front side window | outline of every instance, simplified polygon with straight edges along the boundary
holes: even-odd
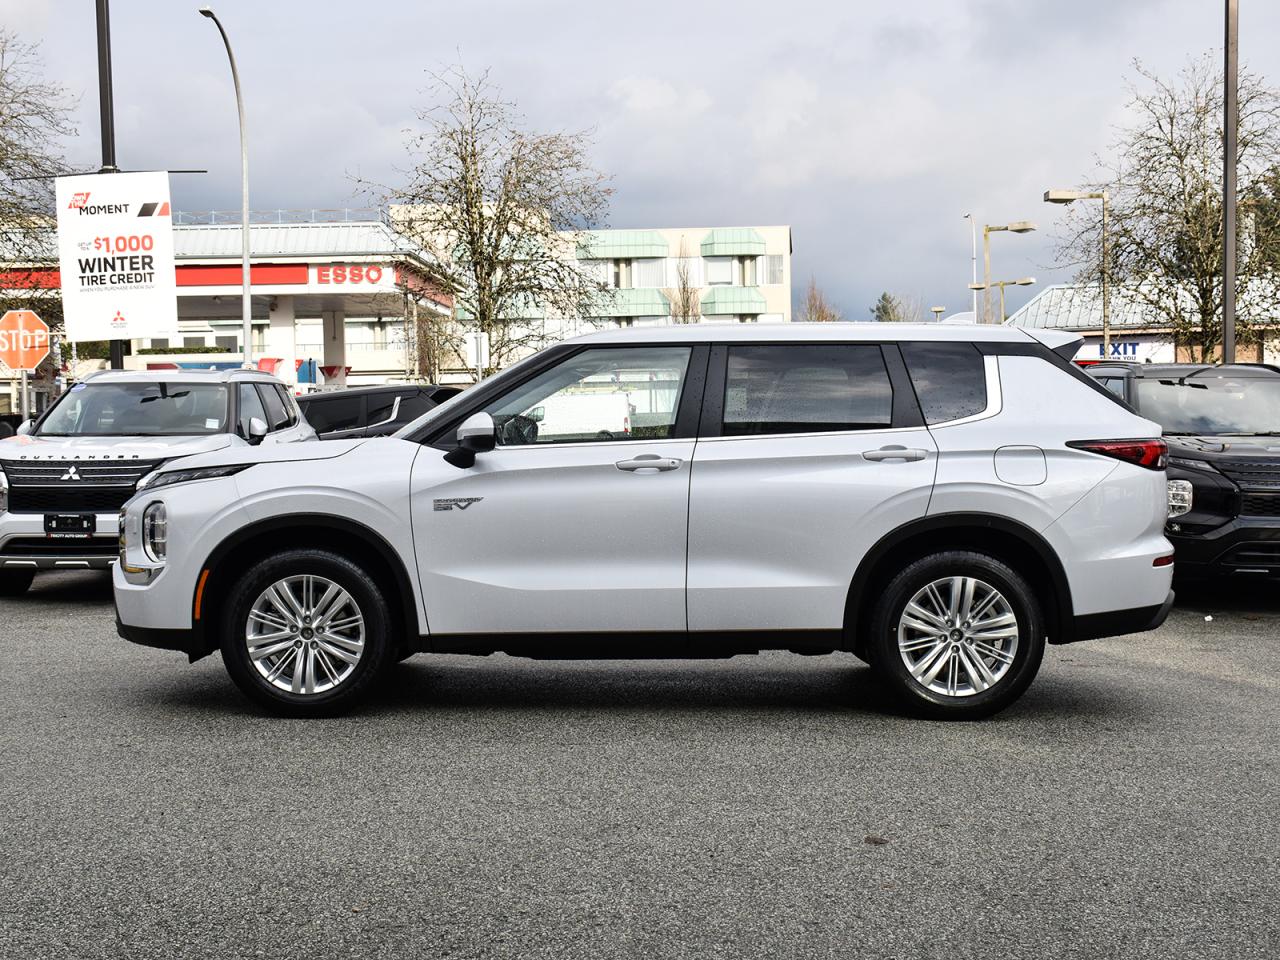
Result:
[[[729,436],[823,432],[885,428],[892,423],[892,388],[879,346],[864,344],[807,344],[789,345],[734,346],[729,349],[724,403],[723,434]]]
[[[927,424],[935,424],[977,415],[987,408],[985,361],[978,349],[972,343],[904,342],[900,347]]]
[[[495,420],[498,444],[504,446],[623,440],[658,440],[672,437],[691,351],[688,347],[593,348],[575,354],[484,408]]]
[[[1140,379],[1137,383],[1138,408],[1141,415],[1157,422],[1168,435],[1252,436],[1280,434],[1280,378],[1216,376],[1193,376],[1162,379]]]
[[[244,383],[238,386],[240,431],[242,436],[250,437],[250,421],[256,417],[270,429],[270,421],[260,396],[252,384]]]
[[[204,383],[153,382],[77,384],[57,403],[40,425],[37,434],[43,436],[172,436],[205,435],[225,432],[227,428],[228,396],[225,385]]]

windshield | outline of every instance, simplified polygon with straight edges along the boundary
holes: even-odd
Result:
[[[1158,422],[1166,434],[1209,435],[1263,435],[1280,432],[1280,378],[1187,377],[1167,380],[1140,380],[1138,384],[1138,404],[1141,415]]]
[[[73,386],[47,414],[35,434],[41,436],[177,436],[218,434],[226,431],[228,412],[228,393],[224,384],[161,382],[117,382],[96,384],[89,382]]]

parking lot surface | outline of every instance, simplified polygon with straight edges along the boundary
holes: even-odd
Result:
[[[7,957],[1103,957],[1274,957],[1280,954],[1280,826],[1280,605],[1263,590],[1191,594],[1158,633],[1050,649],[1040,679],[1016,706],[988,722],[946,725],[898,717],[878,697],[868,669],[852,657],[755,656],[724,661],[587,663],[420,656],[401,664],[377,704],[342,720],[282,721],[255,711],[230,684],[216,655],[190,667],[180,655],[134,647],[114,636],[108,581],[90,573],[43,577],[26,599],[0,601],[0,956]]]

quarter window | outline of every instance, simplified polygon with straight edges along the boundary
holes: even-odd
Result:
[[[594,348],[575,354],[485,408],[497,424],[497,443],[503,446],[602,441],[666,439],[672,437],[691,351],[688,347],[641,347],[633,348]]]
[[[724,405],[723,432],[724,436],[823,432],[881,428],[892,425],[892,388],[879,345],[809,344],[797,345],[736,346],[729,349]]]
[[[283,429],[289,425],[289,416],[281,397],[272,384],[261,384],[259,387],[268,416],[268,422],[272,431]]]
[[[988,407],[984,357],[972,343],[908,342],[900,345],[910,376],[927,423],[934,424],[981,414]]]

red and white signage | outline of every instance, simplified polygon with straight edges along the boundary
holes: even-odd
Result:
[[[362,290],[380,291],[395,290],[396,272],[393,266],[370,263],[334,263],[332,264],[313,264],[310,268],[310,284],[319,287],[338,287],[348,290]]]
[[[48,355],[50,348],[50,332],[46,323],[35,313],[29,310],[11,310],[0,316],[0,363],[15,371],[26,370],[32,373]]]
[[[177,332],[176,285],[168,174],[163,172],[88,175],[56,178],[56,193],[60,280],[68,341],[82,341],[176,336]]]

